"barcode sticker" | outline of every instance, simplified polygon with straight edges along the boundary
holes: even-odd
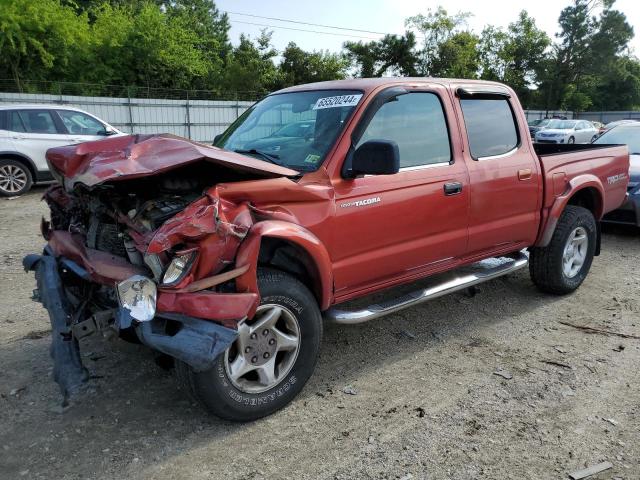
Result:
[[[357,94],[355,95],[345,95],[319,98],[313,107],[313,110],[323,109],[328,108],[332,108],[353,106],[357,105],[363,94]]]

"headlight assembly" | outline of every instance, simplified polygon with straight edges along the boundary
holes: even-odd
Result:
[[[191,251],[174,257],[164,273],[162,280],[162,285],[171,285],[176,284],[184,278],[189,272],[197,255],[197,251]]]

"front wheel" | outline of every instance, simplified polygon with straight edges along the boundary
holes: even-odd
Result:
[[[21,162],[13,159],[0,159],[0,196],[7,197],[19,196],[29,191],[32,185],[33,181],[30,170]]]
[[[559,220],[549,245],[545,247],[536,247],[531,249],[529,266],[531,278],[538,288],[546,292],[557,294],[567,294],[578,288],[587,276],[595,253],[597,236],[597,228],[595,218],[589,210],[579,206],[569,205],[565,209]]]
[[[569,144],[573,144],[575,143],[575,139],[574,137],[570,137],[567,142]]]
[[[316,300],[307,287],[295,278],[281,271],[264,269],[258,272],[258,281],[261,297],[261,303],[253,319],[239,324],[237,340],[218,359],[213,369],[203,372],[195,372],[186,364],[179,362],[176,367],[179,380],[189,389],[192,396],[214,414],[226,420],[239,421],[251,421],[268,415],[284,407],[299,393],[313,372],[316,364],[322,335],[322,320]]]

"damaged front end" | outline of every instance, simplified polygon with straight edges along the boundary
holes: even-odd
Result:
[[[50,208],[51,220],[42,222],[42,234],[48,242],[42,255],[28,255],[23,261],[25,269],[35,271],[38,286],[33,296],[48,310],[53,332],[51,353],[54,360],[54,376],[66,400],[86,382],[89,376],[81,361],[78,340],[95,333],[136,339],[150,347],[190,365],[196,372],[211,369],[217,357],[236,339],[238,323],[254,314],[259,303],[259,293],[254,289],[239,291],[234,280],[248,271],[250,265],[235,265],[235,259],[239,246],[256,220],[254,211],[247,201],[227,201],[217,188],[223,182],[294,176],[294,171],[171,136],[159,135],[122,137],[49,150],[47,157],[52,170],[62,185],[52,186],[43,196]]]

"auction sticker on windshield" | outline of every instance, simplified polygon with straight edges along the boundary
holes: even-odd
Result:
[[[313,107],[313,111],[314,110],[329,108],[343,107],[354,106],[358,103],[362,96],[362,94],[357,94],[355,95],[345,95],[319,98]]]

